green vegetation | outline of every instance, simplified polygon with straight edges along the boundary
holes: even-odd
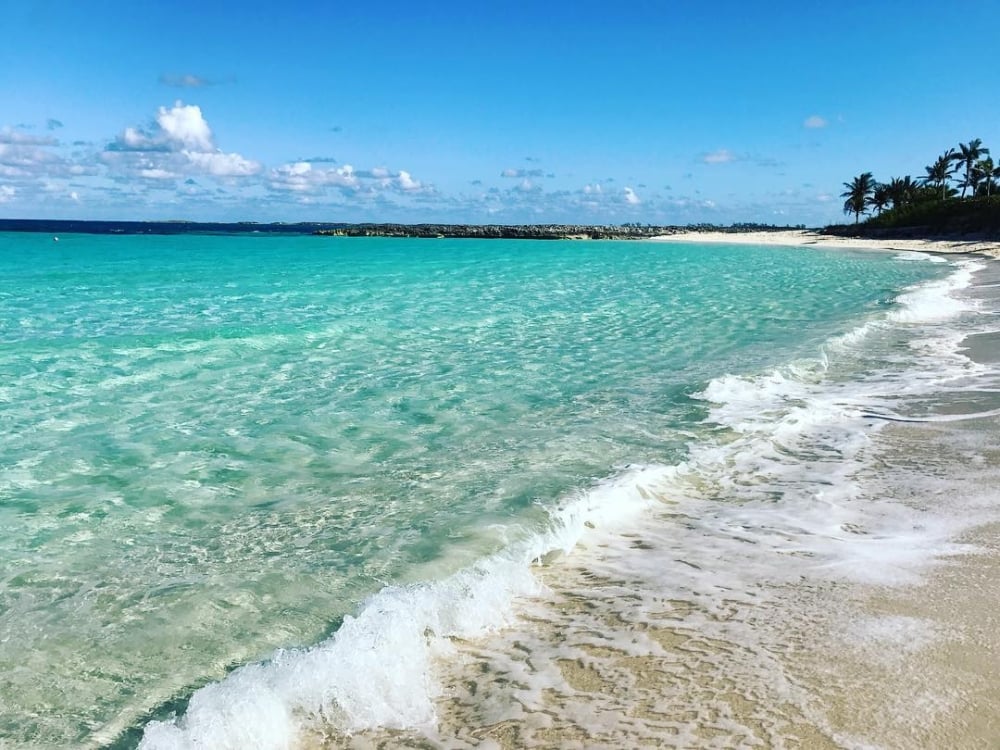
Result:
[[[977,138],[947,150],[924,169],[924,176],[915,180],[910,176],[894,177],[884,183],[876,180],[870,172],[866,172],[845,183],[843,212],[855,215],[854,233],[868,234],[903,229],[928,234],[1000,234],[1000,166],[995,165],[981,139]],[[860,217],[866,214],[868,218],[860,223]],[[845,233],[848,227],[840,227]]]
[[[855,223],[857,223],[861,213],[863,213],[869,205],[873,194],[876,183],[871,172],[866,172],[857,177],[850,183],[843,183],[847,190],[840,196],[846,199],[844,205],[844,213],[855,213]]]

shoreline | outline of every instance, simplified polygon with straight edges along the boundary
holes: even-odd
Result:
[[[635,241],[799,247],[812,246],[833,249],[889,251],[911,251],[938,254],[975,254],[995,259],[1000,258],[1000,239],[984,239],[980,237],[942,236],[924,238],[874,239],[826,234],[825,230],[748,224],[724,226],[688,226],[624,224],[620,225],[538,224],[421,224],[306,222],[291,223],[159,221],[0,220],[0,232],[59,235],[90,234],[119,236],[140,235],[213,235],[271,235],[358,238],[467,239]]]
[[[1000,241],[966,241],[954,239],[900,239],[884,240],[836,237],[811,230],[779,230],[769,231],[733,233],[727,232],[684,232],[651,237],[650,241],[662,242],[803,247],[816,247],[832,249],[887,251],[909,251],[939,254],[976,254],[995,259],[1000,259]]]
[[[468,744],[470,746],[491,743],[502,747],[572,745],[585,741],[609,747],[638,744],[641,739],[670,745],[671,736],[691,747],[721,741],[733,736],[733,745],[741,737],[750,745],[755,738],[761,743],[797,745],[817,749],[838,746],[831,738],[863,735],[871,729],[885,737],[916,737],[911,746],[936,746],[927,740],[928,734],[911,735],[907,705],[923,707],[925,702],[939,700],[938,685],[945,697],[961,690],[963,695],[972,693],[981,706],[997,694],[993,681],[981,690],[974,674],[969,678],[948,669],[953,653],[973,664],[978,655],[973,650],[958,650],[950,641],[940,649],[940,665],[935,640],[938,634],[955,632],[965,638],[965,622],[939,624],[934,612],[925,611],[923,600],[927,598],[916,588],[905,591],[915,600],[896,604],[895,591],[870,588],[860,591],[855,583],[843,581],[840,575],[822,575],[823,569],[837,573],[838,568],[877,568],[891,573],[894,568],[905,574],[909,559],[918,559],[926,553],[951,550],[950,546],[938,546],[941,535],[923,534],[921,524],[933,527],[938,499],[954,499],[956,493],[949,481],[949,465],[978,467],[974,460],[983,456],[973,434],[968,442],[952,439],[953,434],[964,434],[965,421],[951,421],[957,411],[990,412],[990,404],[971,406],[991,397],[987,388],[980,393],[971,391],[948,404],[932,405],[938,391],[925,405],[948,417],[940,422],[886,422],[875,419],[873,428],[854,429],[859,405],[882,407],[870,409],[877,418],[879,414],[895,414],[892,399],[873,398],[888,393],[892,397],[922,377],[954,381],[953,359],[936,356],[953,350],[954,337],[931,337],[942,342],[942,347],[922,345],[913,358],[905,356],[910,341],[925,324],[924,312],[932,312],[950,288],[973,289],[972,294],[993,300],[1000,294],[994,281],[1000,279],[1000,266],[964,254],[953,256],[956,265],[981,267],[970,286],[918,281],[927,293],[900,299],[900,306],[911,313],[905,316],[905,324],[864,327],[865,334],[855,339],[846,334],[843,325],[832,326],[838,343],[830,348],[830,360],[824,359],[823,367],[841,367],[830,376],[831,388],[820,387],[813,366],[800,378],[768,378],[769,364],[752,368],[745,376],[726,377],[726,369],[706,368],[700,381],[711,376],[711,383],[721,387],[713,391],[719,405],[715,426],[706,426],[701,450],[693,452],[687,446],[697,447],[701,428],[686,428],[674,445],[683,446],[683,452],[665,448],[662,436],[675,434],[653,422],[657,407],[666,402],[662,395],[672,382],[662,371],[675,359],[656,355],[646,360],[631,355],[634,350],[675,351],[667,347],[673,339],[646,339],[646,331],[664,328],[656,324],[675,319],[683,323],[679,333],[689,340],[691,330],[710,330],[704,325],[691,325],[700,319],[688,311],[705,310],[706,321],[727,314],[741,326],[743,320],[765,320],[758,300],[764,295],[739,294],[739,288],[725,287],[732,294],[709,296],[707,304],[689,305],[675,315],[662,314],[652,319],[645,316],[649,301],[634,293],[667,277],[674,283],[663,295],[667,299],[687,287],[675,272],[680,264],[700,270],[701,261],[712,261],[708,271],[690,275],[698,280],[711,279],[713,266],[721,255],[726,266],[753,268],[755,275],[766,268],[783,273],[786,268],[805,266],[809,274],[793,278],[805,280],[803,287],[816,290],[817,307],[825,312],[833,298],[827,286],[817,284],[826,277],[813,270],[829,267],[832,284],[855,278],[867,284],[871,279],[878,279],[878,286],[871,289],[881,300],[887,289],[911,290],[897,281],[897,272],[887,273],[883,284],[867,267],[898,268],[899,274],[922,277],[922,268],[939,261],[932,270],[937,276],[948,264],[922,254],[911,256],[916,262],[893,260],[894,254],[811,253],[777,249],[771,252],[748,245],[741,249],[719,246],[713,254],[711,247],[648,247],[638,254],[650,271],[630,263],[627,275],[597,272],[577,260],[581,254],[570,248],[557,253],[532,253],[530,247],[516,248],[502,258],[527,255],[554,255],[561,265],[554,266],[551,276],[542,275],[548,267],[531,273],[540,280],[537,295],[547,305],[556,297],[550,290],[567,293],[558,297],[581,300],[579,318],[584,326],[575,337],[566,336],[555,340],[587,343],[586,354],[579,361],[617,389],[608,398],[581,402],[588,422],[606,414],[608,429],[589,430],[603,442],[605,436],[623,434],[624,453],[630,461],[646,457],[635,453],[650,445],[650,455],[665,461],[662,483],[650,480],[636,483],[633,494],[592,496],[596,512],[578,518],[588,536],[561,558],[557,553],[540,557],[530,570],[551,593],[553,598],[525,604],[524,617],[511,625],[510,632],[497,634],[494,628],[507,627],[508,619],[488,618],[486,635],[480,639],[476,630],[468,637],[450,630],[425,649],[416,648],[428,642],[427,629],[415,628],[416,640],[392,640],[397,632],[395,621],[384,623],[379,619],[371,623],[381,605],[366,610],[351,610],[354,620],[366,622],[365,632],[375,632],[379,643],[389,643],[388,658],[364,661],[367,680],[378,688],[379,665],[385,663],[393,684],[409,688],[406,698],[418,694],[425,683],[434,677],[433,685],[440,685],[444,704],[439,704],[438,716],[442,717],[440,744]],[[429,397],[437,392],[436,383],[485,383],[484,389],[496,389],[505,367],[512,375],[508,382],[530,377],[532,364],[541,371],[550,361],[548,352],[566,353],[570,349],[537,345],[546,343],[550,310],[547,306],[542,316],[533,316],[529,304],[518,304],[515,315],[544,325],[526,329],[526,335],[513,337],[504,319],[487,318],[490,329],[496,330],[498,338],[456,339],[470,349],[471,374],[489,373],[479,380],[468,377],[460,381],[462,360],[449,359],[434,348],[434,335],[427,335],[430,325],[421,319],[405,327],[415,332],[412,338],[401,337],[390,331],[391,338],[381,338],[382,324],[363,331],[361,349],[347,347],[348,336],[357,341],[356,330],[334,328],[345,295],[336,284],[313,286],[317,268],[328,267],[341,276],[339,262],[308,267],[296,286],[309,291],[330,286],[337,292],[324,302],[323,298],[274,296],[274,310],[289,311],[296,325],[309,323],[308,310],[318,310],[317,326],[311,330],[324,332],[317,342],[309,338],[274,341],[270,336],[263,338],[253,329],[225,347],[184,350],[172,358],[149,361],[146,348],[139,349],[130,368],[120,350],[114,350],[115,387],[128,389],[114,392],[123,414],[137,414],[140,421],[125,423],[134,434],[151,424],[144,416],[157,402],[150,400],[142,375],[163,373],[167,384],[177,384],[171,373],[197,371],[199,376],[186,380],[198,388],[189,403],[201,404],[201,392],[222,396],[236,384],[240,388],[256,371],[282,373],[250,391],[249,400],[215,411],[197,406],[197,418],[210,424],[216,412],[220,429],[184,434],[177,438],[177,455],[187,455],[191,442],[199,451],[202,444],[224,452],[227,472],[245,470],[237,461],[241,454],[251,459],[245,464],[248,478],[273,461],[246,436],[256,436],[258,420],[267,413],[251,409],[243,424],[237,414],[248,403],[257,406],[254,393],[263,398],[273,392],[279,405],[302,394],[305,399],[324,386],[331,372],[342,382],[345,376],[333,368],[345,359],[349,362],[362,361],[366,351],[378,351],[367,342],[383,347],[387,343],[406,354],[417,341],[437,361],[451,364],[438,382],[434,369],[424,370],[407,353],[402,360],[402,374],[419,372],[416,388],[405,389],[405,380],[396,381],[405,397],[398,401],[413,413],[413,408],[424,409]],[[136,742],[155,719],[163,719],[174,708],[180,711],[191,701],[191,720],[203,708],[202,697],[193,698],[203,680],[181,679],[188,653],[220,672],[220,665],[250,665],[238,677],[219,676],[226,684],[207,693],[228,696],[219,709],[223,716],[234,706],[248,705],[240,691],[259,668],[246,633],[253,633],[254,616],[264,608],[256,597],[245,604],[236,597],[244,595],[246,589],[225,595],[246,608],[231,640],[209,642],[201,630],[190,628],[191,648],[166,653],[168,666],[176,671],[161,681],[150,658],[143,680],[157,680],[158,694],[164,697],[151,709],[124,724],[129,735],[114,731],[124,725],[106,723],[95,741],[98,744],[114,743],[117,747]],[[281,624],[267,633],[282,633],[287,642],[307,644],[299,648],[288,646],[279,662],[292,652],[315,653],[319,650],[316,639],[332,635],[351,645],[343,647],[345,664],[357,664],[357,655],[367,659],[371,652],[366,642],[345,640],[351,628],[342,628],[344,622],[351,622],[346,613],[339,625],[330,623],[331,606],[353,600],[339,595],[352,583],[345,573],[338,585],[333,605],[324,603],[321,579],[337,575],[338,568],[330,563],[299,573],[294,563],[281,562],[289,576],[271,585],[271,579],[255,579],[250,566],[224,546],[224,582],[250,568],[243,576],[262,597],[278,591],[287,591],[290,603],[275,620]],[[466,553],[480,561],[479,556],[499,543],[479,534],[479,521],[490,509],[477,490],[469,534],[453,535],[452,526],[432,559],[415,559],[422,567],[403,580],[416,581],[419,591],[426,591],[423,582],[436,587],[441,574],[458,563]],[[308,546],[298,547],[299,540],[305,541],[313,528],[332,528],[339,534],[341,515],[310,514],[293,507],[293,514],[276,516],[268,508],[263,520],[249,524],[226,522],[226,534],[238,547],[245,547],[248,536],[259,532],[268,551],[276,549],[281,527],[289,527],[297,544],[291,550],[297,557],[311,554]],[[296,408],[294,414],[308,414],[300,427],[287,416],[279,424],[282,432],[294,431],[316,446],[308,450],[293,447],[294,467],[335,443],[341,434],[362,446],[368,434],[379,436],[376,431],[358,433],[350,426],[348,432],[321,432],[312,428],[313,420],[365,426],[367,414],[352,420],[343,399],[337,399],[334,410]],[[368,283],[368,291],[379,299],[370,314],[368,308],[348,308],[354,319],[369,318],[381,322],[389,317],[383,311],[393,309],[386,301],[393,289],[400,289],[401,306],[407,309],[452,309],[461,320],[484,320],[480,315],[472,315],[474,304],[462,302],[457,285],[446,287],[457,302],[451,308],[434,300],[441,300],[440,292],[430,297],[431,303],[422,304],[412,285],[398,283],[395,270],[383,287]],[[228,287],[232,274],[227,273],[219,281],[209,279],[202,290],[189,291],[192,273],[176,273],[186,297],[165,297],[182,300],[218,300],[220,287],[237,298],[251,300],[245,310],[267,318],[269,307],[252,293],[258,288],[236,277],[236,292]],[[448,498],[447,470],[427,475],[423,462],[411,471],[404,461],[395,462],[405,471],[403,491],[427,496],[427,508],[436,508],[439,497]],[[510,452],[511,458],[498,463],[495,475],[487,473],[492,463],[473,464],[477,468],[472,481],[479,483],[496,477],[499,488],[513,468],[525,475],[547,459],[539,448]],[[588,440],[585,446],[574,433],[563,429],[553,439],[560,442],[564,435],[573,436],[558,445],[561,452],[580,444],[587,453],[599,456],[592,476],[607,477],[607,486],[618,487],[619,465],[603,457],[613,452],[610,441],[604,445]],[[340,679],[340,660],[324,672],[308,660],[298,672],[316,674],[316,685],[322,676],[327,685],[336,685],[339,694],[364,704],[367,686]],[[891,456],[876,455],[877,461],[854,460],[862,433],[899,434],[902,444],[892,448]],[[326,478],[357,466],[361,452],[347,456],[345,462],[320,467],[314,474],[310,468],[305,481],[328,484],[318,496],[325,509],[329,497],[337,497],[335,483]],[[441,596],[434,595],[434,607],[422,596],[415,611],[432,613],[429,622],[457,621],[451,605],[457,600],[450,588]],[[809,308],[799,302],[805,295],[786,295],[786,283],[775,291],[773,298],[791,300],[787,307],[775,309],[775,326],[787,326],[792,319],[797,324]],[[78,695],[96,695],[98,689],[106,694],[116,688],[104,674],[114,675],[101,656],[91,661],[101,666],[100,682],[91,689],[73,673],[65,680]],[[412,741],[377,727],[357,739],[357,744],[417,745],[423,742],[416,729]],[[633,522],[623,511],[627,498],[662,501],[655,516]],[[506,412],[499,412],[518,431],[519,412],[536,419],[535,414],[553,415],[538,408],[537,400],[516,402]],[[935,717],[935,738],[952,734],[961,719],[951,720],[951,704],[944,702]],[[674,482],[673,462],[694,455],[703,472],[691,473],[690,481]],[[235,359],[251,361],[246,366],[235,365],[231,376],[217,380],[203,379],[214,368],[234,367],[217,358],[228,348]],[[581,292],[560,285],[570,264],[581,267],[590,286]],[[219,620],[212,619],[216,608],[194,610],[213,631],[225,635],[225,619],[233,618],[231,607],[223,610]],[[398,434],[420,430],[427,424],[425,414],[433,416],[442,425],[457,411],[423,412],[409,425],[403,422]],[[339,741],[332,709],[330,725],[319,725],[317,747],[337,746],[354,740]],[[159,593],[151,603],[160,612],[190,611],[192,599],[182,599],[179,604]],[[638,346],[631,345],[621,354],[601,342],[614,343],[631,328],[643,332]],[[258,498],[256,483],[238,484],[238,476],[224,474],[226,491],[245,492],[249,501]],[[484,592],[505,592],[522,578],[491,576]],[[989,326],[974,326],[976,333],[970,345],[988,355],[992,331],[984,331]],[[605,300],[615,304],[614,314],[604,323],[584,316]],[[484,279],[491,289],[513,289],[515,292],[523,287],[525,276],[516,276],[504,287],[500,276]],[[412,654],[443,654],[441,672],[421,671],[427,663]],[[850,488],[854,475],[834,464],[839,458],[843,466],[860,466],[869,482],[857,481],[859,489],[855,494]],[[887,322],[897,319],[884,309],[865,306],[857,311],[867,321],[870,316]],[[278,696],[296,721],[307,709],[300,711],[295,702],[300,693]],[[66,260],[57,257],[48,261],[58,274],[52,288],[62,289]],[[895,346],[878,348],[880,337],[901,326],[909,332],[894,339]],[[614,382],[618,363],[627,362],[628,370],[642,366],[638,376]],[[731,313],[724,309],[733,299],[749,299],[755,302],[741,314]],[[556,496],[545,484],[525,482],[524,487],[543,499]],[[286,684],[269,671],[260,690],[254,690],[252,702],[273,685]],[[865,503],[859,498],[895,502],[886,513],[863,513],[865,506],[887,506],[887,503]],[[214,441],[226,428],[251,425],[238,431],[232,444]],[[629,256],[627,245],[606,246],[596,255]],[[318,617],[298,601],[307,589],[309,598],[320,602]],[[969,603],[976,602],[975,574],[962,575],[961,582],[969,584]],[[228,646],[226,660],[200,657],[216,649],[219,642]],[[204,473],[186,473],[202,482],[199,487],[211,488],[218,480]],[[108,284],[111,311],[119,309],[113,291],[128,288],[124,283]],[[872,361],[874,370],[843,363],[856,355]],[[316,369],[283,370],[290,362],[317,362]],[[144,643],[150,633],[156,636],[156,621],[145,624],[137,640]],[[184,413],[166,412],[161,422],[171,423],[185,418],[184,424],[191,424]],[[702,417],[686,408],[674,425],[692,425],[691,417]],[[387,505],[364,499],[387,524],[392,517],[381,510]],[[622,285],[603,297],[608,277],[623,279]],[[381,572],[389,567],[374,557],[365,571]],[[205,541],[195,548],[200,559],[215,548]],[[160,484],[153,486],[170,488],[179,471],[173,471]],[[483,455],[495,456],[496,441],[485,442]],[[456,423],[464,426],[473,409],[462,409]],[[784,369],[802,359],[774,357]],[[192,456],[199,464],[185,460],[177,470],[201,464],[202,452]],[[960,745],[972,748],[983,735],[963,734],[969,744]],[[638,429],[653,436],[649,442],[635,443]],[[87,403],[105,398],[101,393],[107,389],[108,378],[99,381],[101,392]],[[726,439],[714,440],[718,429],[735,429]],[[475,404],[496,404],[503,409],[502,401],[492,402],[488,396],[475,399]],[[326,551],[329,538],[317,532],[318,547]],[[137,287],[135,297],[159,299],[160,294],[143,294],[143,287]],[[169,405],[177,402],[183,392],[171,387]],[[576,483],[581,473],[575,465],[565,472]],[[757,487],[760,482],[764,489],[743,495],[732,490]],[[899,411],[902,417],[923,414],[924,402],[915,411]],[[797,583],[804,574],[817,569],[811,583]],[[472,291],[469,296],[482,295],[483,286],[461,285]],[[498,256],[484,249],[476,258],[487,261]],[[965,481],[966,486],[996,486],[989,481]],[[431,534],[412,522],[399,528]],[[347,595],[372,587],[367,578]],[[900,546],[913,556],[900,558],[891,553]],[[291,480],[284,480],[277,491],[290,494]],[[622,523],[621,534],[606,542],[608,534],[617,533],[612,523]],[[149,455],[157,457],[170,444],[155,446]],[[183,569],[170,570],[168,582],[185,573]],[[201,321],[207,306],[191,307]],[[121,570],[132,573],[132,552]],[[874,373],[873,380],[855,377],[854,372]],[[311,630],[323,634],[301,638],[295,634]],[[132,335],[138,326],[126,318],[127,332]],[[544,390],[540,386],[524,392],[531,398]],[[360,279],[376,277],[362,265]],[[683,257],[695,262],[672,265],[672,259]],[[391,600],[401,608],[410,606],[411,600]],[[557,491],[568,484],[563,479],[550,485]],[[394,404],[389,419],[405,412]],[[874,389],[851,384],[887,383]],[[966,559],[956,555],[952,569],[958,568]],[[839,554],[838,549],[855,548],[855,555]],[[133,641],[111,640],[111,646],[128,645]],[[921,515],[910,524],[908,508]],[[122,527],[103,527],[121,537]],[[488,360],[488,347],[497,352],[497,360]],[[464,323],[450,328],[465,336]],[[378,405],[366,411],[381,419]],[[368,254],[366,248],[349,257],[351,260]],[[636,300],[633,307],[627,307],[616,300]],[[196,493],[193,483],[185,485],[185,493]],[[806,352],[809,362],[817,362],[812,349]],[[207,509],[203,494],[193,498]],[[276,446],[289,456],[287,442]],[[209,265],[198,256],[196,269]],[[139,693],[149,703],[151,689]],[[95,712],[106,704],[93,699]],[[85,352],[79,357],[90,363],[92,354]],[[871,685],[873,689],[863,692],[853,687]],[[623,407],[621,393],[633,400]],[[636,310],[637,319],[620,316]],[[840,435],[854,434],[857,439],[840,439]],[[831,468],[827,471],[818,463],[824,459]],[[332,687],[312,694],[329,695]],[[404,623],[416,617],[405,611]],[[261,715],[272,715],[266,708],[256,710]],[[873,653],[881,658],[870,668]],[[884,483],[880,477],[891,474],[891,482]],[[269,662],[260,662],[260,669],[270,669]],[[456,276],[459,281],[467,281],[465,272]],[[505,616],[515,610],[513,605],[505,608]],[[350,498],[356,491],[352,488],[343,494]],[[812,481],[815,490],[801,489]],[[49,414],[64,415],[48,406]],[[152,558],[158,572],[160,557]],[[514,341],[529,342],[519,349]],[[603,338],[589,338],[607,330]],[[533,359],[532,351],[540,351],[539,359]],[[785,686],[797,687],[793,696]],[[157,746],[150,732],[149,746]],[[737,502],[726,504],[731,493]],[[349,277],[353,286],[355,263]],[[856,324],[854,312],[846,319]],[[860,556],[865,566],[852,562]],[[374,581],[385,584],[386,580],[372,576]],[[381,725],[395,726],[392,718]],[[316,569],[315,579],[305,577]],[[989,643],[991,655],[999,652]],[[890,718],[881,718],[883,707]],[[608,497],[608,511],[601,510]],[[497,312],[495,304],[486,314]],[[489,370],[479,368],[485,360]],[[744,432],[744,422],[753,432]],[[377,501],[379,494],[367,492]],[[126,509],[130,519],[136,512]],[[143,647],[143,658],[151,652]],[[133,462],[141,471],[144,464]],[[887,379],[878,374],[889,371]],[[64,689],[56,685],[56,695]],[[898,252],[879,248],[879,252]],[[846,329],[847,334],[861,328]],[[932,436],[945,435],[940,441]],[[477,430],[482,423],[471,424]]]
[[[875,460],[856,475],[876,502],[872,516],[833,519],[823,533],[838,544],[856,546],[854,562],[870,561],[887,576],[823,575],[835,566],[813,563],[807,548],[774,549],[796,573],[789,578],[755,576],[752,554],[734,568],[702,563],[738,559],[715,548],[703,561],[679,544],[686,527],[695,529],[699,516],[673,497],[660,525],[640,525],[624,535],[635,540],[631,549],[606,553],[607,546],[581,543],[568,561],[540,571],[550,598],[532,601],[525,624],[499,634],[497,642],[464,642],[458,664],[474,664],[478,669],[447,673],[455,686],[440,704],[443,736],[487,738],[503,748],[569,745],[585,737],[598,746],[653,744],[700,746],[729,737],[729,744],[786,744],[820,750],[849,747],[931,747],[978,748],[997,734],[998,720],[989,710],[999,696],[996,596],[1000,555],[992,492],[1000,466],[1000,445],[993,417],[972,415],[967,420],[892,423],[871,437]],[[910,539],[921,555],[883,556],[877,549],[893,537],[892,527],[879,524],[912,511],[915,524],[961,509],[967,520],[940,536]],[[971,292],[995,309],[998,266],[992,265],[978,276]],[[529,675],[542,672],[549,692],[517,687],[509,697],[509,674]],[[982,362],[994,335],[978,333],[975,361]],[[677,568],[642,560],[667,549]],[[647,598],[637,605],[621,594],[637,584]],[[961,477],[943,470],[960,465],[970,467]],[[745,535],[752,527],[743,515],[738,529]],[[712,536],[702,533],[698,546],[712,544]],[[701,579],[703,569],[724,577]],[[712,586],[725,598],[713,603]]]

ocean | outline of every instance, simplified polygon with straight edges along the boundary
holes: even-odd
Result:
[[[5,233],[0,245],[0,746],[154,748],[465,747],[932,747],[971,747],[998,728],[969,702],[998,695],[996,677],[975,677],[977,621],[998,616],[976,596],[942,607],[989,578],[1000,460],[1000,277],[993,262],[969,256],[649,242],[552,242],[261,236],[115,236]]]

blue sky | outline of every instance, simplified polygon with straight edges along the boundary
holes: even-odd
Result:
[[[126,219],[647,223],[756,221],[813,225],[842,220],[841,184],[864,170],[880,178],[919,174],[943,150],[975,137],[1000,150],[1000,83],[996,39],[1000,37],[1000,2],[971,0],[955,5],[921,0],[876,2],[571,1],[483,3],[435,2],[149,2],[0,0],[0,217]]]

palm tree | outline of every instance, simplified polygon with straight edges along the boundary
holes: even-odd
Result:
[[[864,212],[876,184],[871,172],[866,172],[856,177],[849,183],[842,183],[847,190],[839,196],[846,199],[843,207],[844,213],[855,213],[855,223],[858,222],[860,214]]]
[[[881,183],[875,183],[871,196],[868,200],[868,204],[880,214],[890,202],[889,185]]]
[[[965,197],[966,188],[973,187],[973,195],[975,195],[975,188],[974,179],[976,162],[990,153],[989,149],[982,147],[982,143],[981,139],[977,138],[972,140],[967,144],[959,144],[960,153],[956,153],[952,158],[957,162],[964,165],[965,169],[965,175],[962,184],[962,193],[961,197]]]
[[[894,209],[912,202],[919,188],[919,184],[908,175],[903,178],[893,178],[888,185],[888,195],[889,201]]]
[[[947,196],[947,183],[958,167],[953,164],[956,154],[954,149],[950,149],[937,159],[933,165],[925,167],[927,174],[924,178],[924,183],[928,185],[933,185],[941,188],[941,199],[944,200]]]
[[[992,158],[988,157],[976,162],[973,169],[973,173],[978,176],[985,188],[986,196],[989,199],[994,183],[993,177],[1000,175],[1000,170],[994,164]]]
[[[966,188],[971,188],[971,196],[975,196],[978,191],[983,176],[973,166],[973,170],[964,177],[961,184],[962,186],[962,197],[964,197]]]

